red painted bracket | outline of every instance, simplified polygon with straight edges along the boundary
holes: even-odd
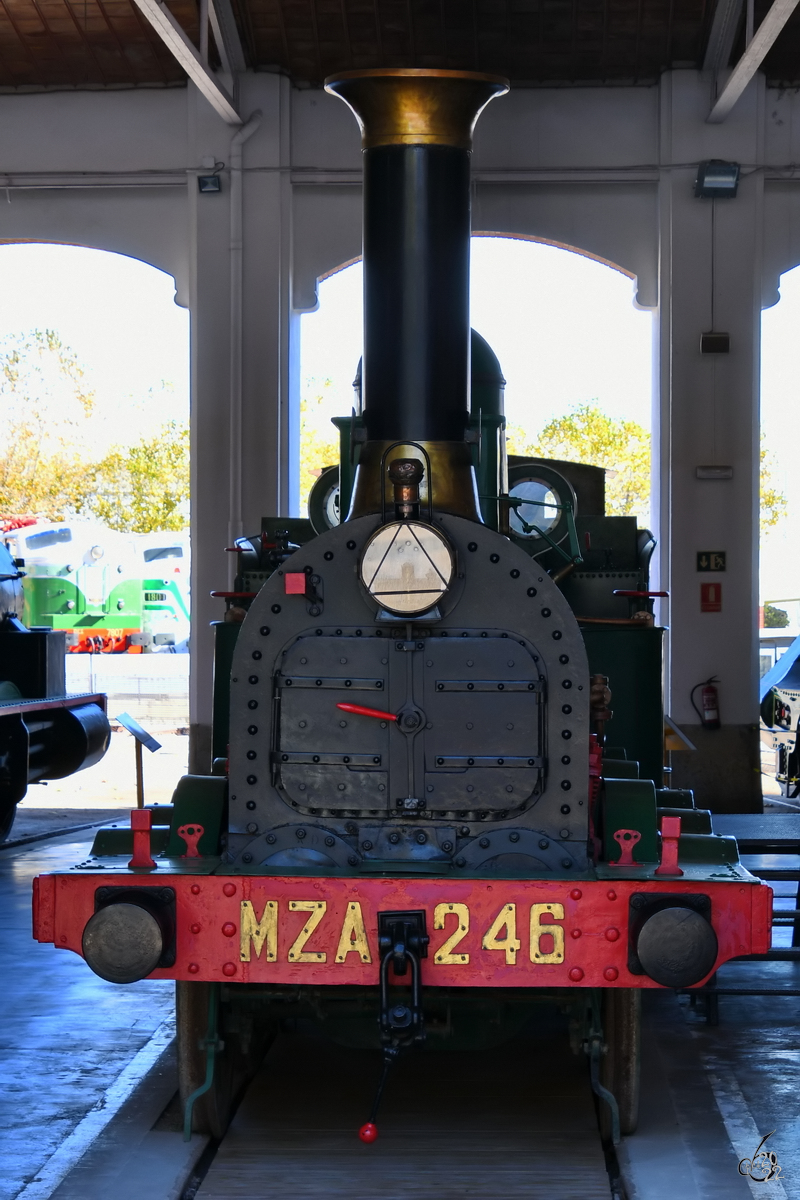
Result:
[[[183,840],[186,845],[186,852],[180,857],[187,858],[201,858],[198,848],[198,844],[205,831],[204,826],[193,823],[188,823],[178,827],[177,832],[178,836]]]
[[[654,873],[658,876],[668,875],[673,876],[681,876],[685,873],[679,866],[678,854],[681,825],[681,818],[677,816],[664,816],[661,823],[661,863]]]
[[[642,835],[639,831],[631,829],[617,829],[613,835],[620,847],[620,856],[619,860],[609,863],[610,866],[633,867],[640,865],[633,861],[633,849],[640,840]]]
[[[158,866],[151,855],[151,839],[152,815],[150,811],[145,809],[133,809],[131,813],[131,828],[133,832],[133,856],[127,865],[131,868],[148,869],[154,869]]]

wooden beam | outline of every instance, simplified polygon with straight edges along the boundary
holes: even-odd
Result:
[[[735,67],[707,118],[707,123],[721,123],[732,109],[753,77],[798,4],[798,0],[775,0],[741,58]]]
[[[715,11],[703,62],[703,71],[711,71],[716,75],[721,70],[726,69],[729,63],[733,45],[741,20],[743,0],[717,0]]]
[[[209,14],[213,33],[224,71],[233,78],[246,70],[246,61],[230,0],[209,0]]]
[[[138,7],[186,73],[226,123],[233,126],[241,126],[243,122],[230,96],[207,66],[202,60],[198,51],[166,6],[158,0],[135,0]]]

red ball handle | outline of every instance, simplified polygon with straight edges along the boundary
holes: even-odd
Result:
[[[361,1127],[358,1135],[361,1141],[369,1144],[374,1142],[378,1136],[377,1126],[369,1121]]]

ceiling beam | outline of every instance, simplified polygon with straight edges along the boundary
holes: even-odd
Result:
[[[716,74],[728,66],[733,48],[733,44],[740,24],[743,5],[743,0],[717,0],[710,33],[704,57],[702,69]]]
[[[198,51],[166,6],[158,0],[135,0],[138,7],[186,73],[226,123],[233,126],[241,126],[243,122],[231,98],[219,81],[202,60]]]
[[[230,0],[209,0],[209,16],[214,38],[221,60],[223,71],[233,78],[245,71],[247,66],[243,49]]]
[[[732,109],[757,71],[797,5],[799,0],[775,0],[741,58],[734,68],[707,119],[707,123],[721,123]]]

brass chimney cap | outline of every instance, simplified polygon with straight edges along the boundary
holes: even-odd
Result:
[[[508,79],[490,74],[447,70],[380,68],[371,70],[352,70],[328,77],[325,81],[325,90],[343,99],[355,114],[362,131],[362,149],[390,145],[445,145],[471,150],[473,128],[484,107],[494,98],[509,91]]]

